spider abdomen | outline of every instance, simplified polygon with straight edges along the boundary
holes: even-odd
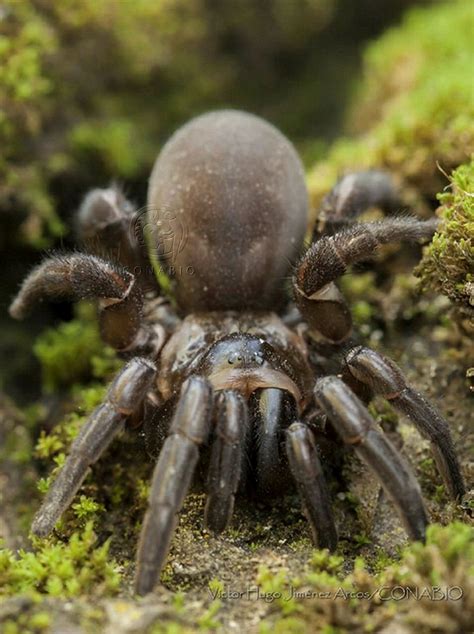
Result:
[[[308,198],[301,161],[292,145],[276,128],[254,115],[232,110],[210,112],[194,119],[175,133],[162,150],[155,164],[149,183],[147,229],[152,261],[168,264],[175,272],[175,292],[178,305],[185,311],[248,309],[274,309],[283,298],[284,282],[292,262],[299,253],[307,226]]]

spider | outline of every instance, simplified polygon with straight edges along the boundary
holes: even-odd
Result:
[[[10,308],[11,316],[22,319],[36,302],[54,298],[97,299],[102,338],[128,360],[113,381],[103,402],[91,415],[72,444],[68,458],[48,492],[31,528],[36,535],[47,536],[78,490],[89,469],[123,428],[142,423],[151,452],[157,456],[147,508],[138,547],[135,589],[140,596],[154,590],[166,559],[178,515],[199,463],[207,472],[206,527],[219,534],[231,520],[236,494],[251,489],[269,500],[295,483],[317,547],[335,549],[338,536],[321,461],[318,438],[325,433],[343,439],[371,469],[396,508],[411,539],[423,540],[428,521],[419,485],[403,457],[375,423],[366,407],[372,397],[379,394],[401,411],[432,444],[437,464],[452,498],[460,498],[465,490],[448,423],[427,399],[409,386],[395,362],[371,349],[353,344],[350,312],[335,282],[352,264],[370,258],[382,243],[429,239],[435,231],[435,222],[391,215],[378,222],[356,222],[356,217],[372,204],[393,212],[397,205],[396,191],[388,175],[378,171],[352,173],[342,178],[324,200],[312,242],[301,257],[308,218],[308,197],[302,165],[292,145],[274,126],[253,115],[231,109],[203,114],[180,128],[163,147],[150,177],[146,215],[135,210],[116,187],[89,192],[78,212],[79,233],[90,252],[50,256],[28,275]],[[313,349],[344,356],[337,373],[329,374],[314,361]],[[291,278],[293,297],[290,301],[284,281]],[[102,256],[114,251],[114,262]]]

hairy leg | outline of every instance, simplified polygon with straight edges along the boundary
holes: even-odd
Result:
[[[35,304],[44,300],[65,299],[76,301],[83,299],[99,299],[101,333],[104,340],[113,347],[122,351],[131,349],[153,352],[156,340],[161,338],[160,334],[142,326],[143,308],[143,294],[133,275],[125,269],[94,256],[82,254],[70,254],[50,257],[34,269],[25,279],[17,296],[9,308],[11,316],[18,319],[24,318]]]
[[[338,539],[337,532],[333,516],[328,492],[313,434],[307,426],[299,422],[294,422],[287,431],[286,448],[291,471],[297,484],[298,490],[303,502],[304,510],[310,524],[314,542],[318,548],[327,548],[333,551],[336,547]]]
[[[438,467],[450,493],[453,498],[461,498],[465,492],[464,483],[448,423],[439,412],[423,395],[409,387],[401,370],[394,361],[368,348],[358,347],[350,351],[346,358],[347,369],[359,381],[370,388],[375,394],[379,394],[393,404],[395,408],[408,416],[423,436],[431,441],[433,451]]]
[[[158,579],[167,555],[172,535],[177,523],[177,516],[188,492],[199,457],[199,447],[208,440],[212,405],[212,394],[210,386],[206,380],[200,377],[193,376],[184,383],[170,429],[159,456],[153,475],[148,507],[141,533],[137,556],[137,568],[135,586],[137,594],[144,595],[153,590]]]
[[[436,228],[437,220],[422,221],[412,218],[388,218],[379,222],[356,224],[331,236],[324,236],[312,244],[299,263],[293,280],[294,296],[296,303],[309,327],[333,342],[341,342],[350,335],[352,320],[344,299],[334,283],[336,279],[346,272],[351,265],[370,258],[375,254],[379,246],[390,242],[405,241],[411,242],[431,238]]]
[[[114,438],[123,428],[125,423],[141,405],[142,400],[156,373],[155,365],[143,358],[137,357],[129,361],[118,374],[109,388],[105,401],[95,409],[72,444],[70,452],[63,467],[52,484],[40,509],[36,515],[31,530],[39,536],[44,536],[51,532],[58,519],[71,502],[86,476],[91,465],[98,460]]]
[[[248,428],[248,417],[247,404],[243,398],[237,391],[225,390],[217,395],[214,411],[214,420],[215,426],[213,436],[207,486],[208,492],[205,513],[205,525],[213,531],[219,533],[225,529],[231,518],[233,510],[235,497],[239,485],[242,468]]]
[[[369,466],[396,507],[410,537],[417,540],[424,540],[426,526],[428,521],[419,486],[409,467],[385,435],[375,428],[375,424],[366,407],[342,380],[335,376],[318,379],[315,390],[315,399],[326,414],[337,432],[345,443],[351,445],[362,460]]]

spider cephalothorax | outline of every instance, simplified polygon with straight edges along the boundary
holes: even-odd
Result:
[[[308,337],[325,344],[322,349],[350,348],[351,315],[334,281],[352,264],[371,256],[381,243],[430,239],[436,223],[394,216],[370,224],[353,221],[370,204],[392,211],[397,202],[389,177],[375,171],[346,175],[325,199],[311,246],[294,266],[302,247],[307,221],[307,195],[302,166],[291,144],[272,126],[253,115],[223,110],[198,117],[179,130],[164,147],[151,174],[146,220],[114,189],[92,191],[78,213],[79,232],[92,253],[55,256],[44,261],[28,276],[9,311],[21,319],[35,302],[50,297],[97,298],[102,337],[129,360],[113,382],[105,399],[82,428],[32,525],[38,536],[49,533],[78,490],[88,470],[127,423],[141,415],[151,454],[158,456],[137,557],[136,591],[142,595],[153,589],[166,558],[173,530],[201,453],[207,454],[207,501],[204,521],[213,531],[221,532],[230,520],[236,494],[249,483],[268,498],[285,488],[292,473],[317,546],[335,548],[337,533],[318,450],[316,429],[325,423],[368,464],[395,505],[411,538],[423,539],[428,521],[419,486],[406,462],[372,420],[366,405],[374,395],[381,395],[411,419],[420,432],[431,440],[438,466],[453,498],[463,496],[464,484],[447,422],[423,396],[409,387],[395,362],[361,345],[350,349],[338,374],[325,376],[308,356]],[[293,303],[285,296],[285,282],[294,265]],[[165,298],[162,287],[172,288],[173,302]],[[168,261],[168,279],[163,282],[162,265]],[[98,256],[113,252],[114,262]],[[149,259],[159,274],[157,283]]]

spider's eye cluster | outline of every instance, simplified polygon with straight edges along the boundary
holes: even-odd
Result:
[[[243,358],[241,354],[237,352],[234,352],[230,354],[228,358],[228,363],[232,365],[236,363],[240,362],[244,359]]]
[[[256,352],[250,355],[246,359],[240,352],[233,352],[227,357],[228,364],[232,365],[246,361],[255,363],[255,364],[260,366],[264,363],[264,359],[260,353]]]
[[[254,362],[258,365],[263,365],[264,361],[263,357],[259,353],[255,353],[253,356],[253,358]]]

